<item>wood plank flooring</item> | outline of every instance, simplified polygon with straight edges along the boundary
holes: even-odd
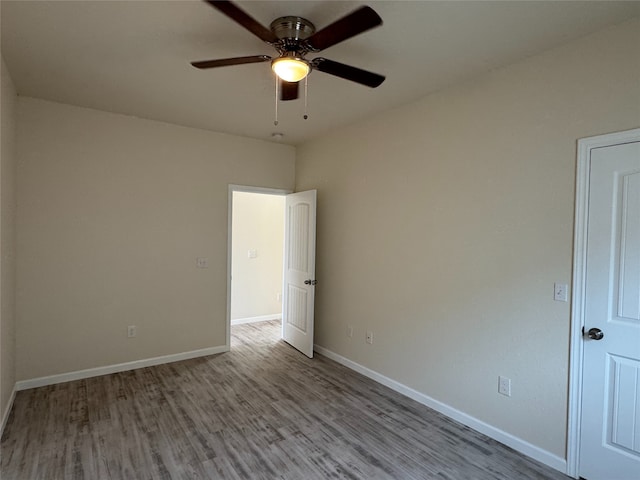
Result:
[[[274,321],[232,327],[232,352],[206,357],[18,392],[1,443],[1,480],[126,479],[425,479],[449,480],[538,479],[560,480],[569,478],[437,413],[322,356],[309,359],[278,339],[280,324]]]

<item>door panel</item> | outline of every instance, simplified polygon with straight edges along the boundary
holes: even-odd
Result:
[[[611,420],[607,434],[607,437],[611,438],[611,446],[636,455],[640,454],[640,423],[634,418],[640,410],[640,382],[638,382],[640,370],[640,362],[617,356],[609,355],[609,363],[611,410]]]
[[[616,282],[618,303],[617,308],[617,319],[630,321],[636,323],[640,320],[640,288],[638,288],[638,268],[640,264],[640,214],[640,171],[622,175],[620,183],[622,187],[621,198],[621,210],[622,214],[620,252],[616,265],[617,269],[615,277]]]
[[[313,356],[315,274],[316,201],[316,190],[287,195],[286,200],[285,237],[285,254],[283,300],[283,339],[309,357]]]
[[[640,142],[592,149],[591,155],[585,296],[585,331],[581,431],[580,475],[589,480],[635,480],[640,478]],[[588,331],[593,328],[600,329],[604,335],[601,340],[590,339]]]

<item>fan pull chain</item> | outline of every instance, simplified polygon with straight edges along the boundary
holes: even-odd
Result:
[[[305,77],[304,89],[305,93],[304,94],[304,113],[303,117],[305,120],[308,119],[308,76]]]
[[[274,75],[275,79],[275,114],[274,125],[278,126],[278,95],[279,79],[278,77]]]

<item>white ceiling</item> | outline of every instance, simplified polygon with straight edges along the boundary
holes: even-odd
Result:
[[[274,126],[274,83],[268,62],[198,71],[189,61],[261,54],[273,55],[273,49],[204,2],[187,0],[159,1],[1,1],[2,53],[19,94],[204,129],[269,140],[273,132],[284,133],[283,143],[297,144],[379,112],[411,102],[441,88],[538,53],[607,26],[640,15],[640,2],[592,1],[439,1],[367,1],[383,17],[384,25],[332,47],[317,55],[386,75],[386,81],[375,90],[316,71],[309,76],[309,120],[303,120],[304,107],[303,90],[299,100],[279,104],[279,126]],[[306,17],[320,29],[364,3],[351,1],[239,1],[238,5],[266,27],[277,16],[292,15]]]

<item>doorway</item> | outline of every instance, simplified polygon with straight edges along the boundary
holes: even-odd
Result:
[[[574,288],[572,312],[567,473],[574,478],[583,477],[594,480],[635,478],[640,468],[640,416],[635,414],[640,410],[640,261],[640,142],[640,129],[579,140],[574,249]]]
[[[288,191],[275,189],[230,185],[229,189],[227,313],[227,347],[231,346],[230,335],[232,325],[270,321],[282,321],[282,287],[284,236],[285,197]]]

